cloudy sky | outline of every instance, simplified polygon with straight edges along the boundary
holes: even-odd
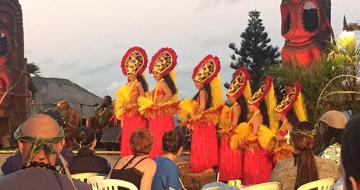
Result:
[[[261,11],[261,17],[274,45],[281,47],[283,42],[280,32],[280,13],[279,8],[281,0],[100,0],[19,0],[22,5],[24,21],[25,45],[25,55],[29,61],[38,64],[43,76],[65,78],[69,79],[99,96],[112,95],[118,87],[125,83],[126,79],[121,73],[119,63],[122,57],[128,48],[136,45],[145,48],[150,59],[157,50],[162,47],[172,47],[178,53],[178,65],[176,69],[180,91],[182,97],[192,96],[195,92],[191,78],[192,69],[206,54],[213,54],[219,56],[223,67],[221,74],[224,82],[229,80],[232,71],[229,67],[231,51],[228,47],[229,42],[241,43],[239,36],[247,26],[248,12],[255,9]],[[360,20],[359,12],[360,0],[333,0],[332,5],[332,24],[336,34],[340,33],[344,14],[346,14],[349,22]],[[151,88],[153,87],[154,81],[152,77],[146,76]]]

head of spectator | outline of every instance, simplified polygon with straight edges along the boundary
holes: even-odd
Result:
[[[342,144],[341,139],[345,126],[347,122],[347,118],[344,113],[338,111],[332,110],[323,114],[319,119],[316,125],[317,135],[317,153],[322,153],[325,149],[331,145],[336,143],[341,145]]]
[[[164,134],[162,138],[162,145],[163,155],[166,155],[169,159],[174,160],[175,160],[176,157],[181,154],[183,148],[184,138],[181,132],[179,131],[172,130],[165,133]]]
[[[112,100],[111,96],[107,95],[103,97],[103,101],[102,105],[105,107],[111,105],[112,105]]]
[[[88,127],[82,127],[78,129],[77,133],[76,140],[78,144],[80,149],[84,148],[88,148],[93,151],[97,143],[96,134],[92,128]]]
[[[350,119],[346,125],[342,140],[342,146],[341,157],[345,175],[346,190],[360,190],[360,115],[356,115]]]
[[[14,137],[17,141],[19,150],[26,165],[32,162],[44,163],[46,164],[55,165],[57,154],[59,154],[63,148],[64,144],[64,131],[53,118],[47,115],[43,114],[37,114],[32,116],[22,124],[18,128],[14,133]]]
[[[290,138],[292,143],[295,151],[295,156],[294,163],[297,168],[297,175],[295,183],[295,189],[299,188],[302,185],[319,179],[319,175],[317,170],[314,152],[315,146],[315,138],[316,132],[313,126],[308,122],[300,122],[296,125],[294,125],[292,131],[291,129]]]
[[[139,128],[139,129],[132,133],[130,137],[130,141],[129,141],[132,152],[135,155],[149,155],[152,150],[154,141],[153,138],[153,136],[150,131],[146,128]]]

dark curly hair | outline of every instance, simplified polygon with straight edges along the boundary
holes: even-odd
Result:
[[[91,144],[96,138],[96,134],[92,128],[88,127],[80,127],[79,129],[78,127],[77,133],[76,140],[80,147],[89,147]]]
[[[346,183],[346,187],[348,190],[352,190],[352,186],[349,177],[353,177],[359,185],[360,181],[360,161],[359,163],[360,157],[360,115],[356,115],[356,116],[351,117],[347,124],[346,124],[344,133],[342,139],[342,144],[341,157],[345,173],[345,177],[344,178]]]
[[[168,153],[177,154],[181,147],[183,146],[184,142],[184,138],[183,134],[179,131],[172,130],[165,133],[164,134],[162,138],[162,147],[163,153]]]

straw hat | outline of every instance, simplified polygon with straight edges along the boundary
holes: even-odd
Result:
[[[338,111],[332,110],[325,113],[320,117],[319,121],[323,122],[324,123],[330,127],[338,129],[344,129],[348,119],[347,118],[344,113]]]

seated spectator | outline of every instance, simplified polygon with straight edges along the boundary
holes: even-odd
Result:
[[[25,164],[20,170],[6,176],[0,177],[0,190],[18,190],[22,189],[43,190],[46,186],[46,189],[59,190],[67,189],[90,190],[90,186],[77,180],[73,181],[68,177],[57,172],[55,167],[56,157],[61,151],[64,145],[64,132],[54,119],[49,116],[42,114],[38,114],[31,117],[18,127],[14,134],[14,138],[17,140],[19,150]]]
[[[317,124],[317,153],[320,157],[333,160],[339,165],[340,161],[341,139],[347,119],[344,113],[337,111],[332,110],[323,114],[320,118]]]
[[[86,127],[82,127],[78,129],[76,140],[80,147],[80,149],[78,153],[69,166],[69,171],[70,169],[71,174],[84,173],[91,172],[95,173],[108,174],[110,171],[111,167],[109,163],[105,158],[98,156],[95,155],[95,153],[94,149],[97,143],[96,135],[92,128]]]
[[[21,169],[21,168],[24,164],[23,160],[19,151],[16,151],[15,154],[8,157],[1,167],[1,169],[4,175],[7,175],[17,171]],[[58,112],[54,112],[54,110],[49,109],[42,113],[43,114],[48,115],[53,118],[57,122],[60,127],[63,127],[65,122],[63,117],[59,117]],[[72,160],[74,156],[70,148],[63,148],[60,153],[65,159],[69,164]],[[57,159],[56,162],[56,166],[62,165],[59,159]]]
[[[155,160],[157,167],[155,175],[152,184],[152,190],[167,190],[171,189],[178,190],[180,189],[179,174],[178,168],[174,161],[175,161],[176,157],[181,154],[184,141],[183,135],[179,132],[173,130],[165,133],[162,138],[162,151],[163,153],[161,157],[156,157]]]
[[[153,137],[150,131],[146,128],[140,128],[131,134],[130,139],[130,146],[133,154],[120,158],[115,165],[113,170],[110,175],[110,178],[124,180],[133,183],[138,189],[143,190],[151,190],[152,181],[156,170],[156,164],[153,160],[148,157],[153,147]]]
[[[344,177],[347,190],[360,190],[360,115],[355,115],[357,116],[352,117],[346,125],[342,140],[343,144],[341,153],[341,157],[344,170],[345,177]]]
[[[283,190],[295,190],[302,185],[307,183],[313,181],[320,179],[329,178],[337,179],[339,175],[338,172],[338,166],[333,160],[323,159],[314,155],[314,150],[316,146],[314,137],[316,133],[314,129],[309,122],[300,122],[291,130],[290,135],[290,140],[294,147],[295,153],[293,158],[286,159],[278,163],[272,172],[271,181],[281,182]]]

